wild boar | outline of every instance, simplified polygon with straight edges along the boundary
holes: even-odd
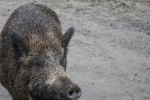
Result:
[[[70,80],[66,73],[67,57],[68,46],[71,39],[74,33],[74,27],[69,28],[65,34],[62,34],[61,25],[57,15],[55,12],[46,6],[39,4],[30,3],[22,6],[18,8],[13,12],[8,20],[5,25],[1,33],[0,52],[0,81],[3,86],[7,89],[14,100],[76,100],[80,98],[81,94],[81,90],[78,85],[77,85]]]

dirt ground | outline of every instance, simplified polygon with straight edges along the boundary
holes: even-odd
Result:
[[[73,38],[69,47],[68,64],[67,72],[72,79],[74,81],[81,87],[82,91],[82,95],[80,100],[150,100],[150,0],[0,0],[0,29],[1,31],[6,21],[14,9],[26,3],[33,2],[46,5],[54,10],[58,15],[61,21],[62,25],[63,32],[65,32],[69,27],[73,26],[76,28],[76,32]],[[11,98],[6,90],[0,85],[0,100],[11,100]]]

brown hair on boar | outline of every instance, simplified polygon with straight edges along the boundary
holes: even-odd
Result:
[[[78,85],[77,85],[70,80],[66,74],[65,69],[66,71],[67,57],[67,48],[70,41],[74,33],[74,27],[69,28],[63,36],[60,24],[60,22],[57,15],[54,11],[43,5],[31,3],[28,4],[24,5],[15,10],[8,20],[3,29],[1,33],[1,37],[0,60],[0,81],[3,86],[8,90],[14,100],[76,100],[80,98],[81,94],[81,90]]]

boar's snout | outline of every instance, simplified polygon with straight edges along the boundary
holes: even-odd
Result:
[[[81,94],[81,90],[78,85],[74,84],[72,84],[68,86],[67,95],[71,100],[76,100],[80,98]]]
[[[42,76],[41,78],[37,78],[36,76],[33,77],[29,85],[30,89],[30,95],[32,99],[30,100],[75,100],[79,99],[82,93],[81,94],[81,90],[79,86],[70,80],[68,76],[66,75],[64,71],[57,70],[59,71],[57,72],[56,72],[52,74],[52,73],[48,75],[49,74],[39,75],[37,76]]]

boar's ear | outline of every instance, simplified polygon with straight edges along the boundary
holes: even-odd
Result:
[[[62,43],[62,46],[65,50],[64,54],[66,55],[67,53],[67,48],[73,35],[75,31],[73,30],[75,30],[74,27],[70,27],[64,35],[63,35],[61,43]]]
[[[18,60],[21,56],[26,55],[27,55],[28,51],[24,43],[22,38],[20,38],[22,37],[18,35],[20,34],[14,33],[9,33],[9,38],[12,49],[13,47],[13,52],[15,60]]]

